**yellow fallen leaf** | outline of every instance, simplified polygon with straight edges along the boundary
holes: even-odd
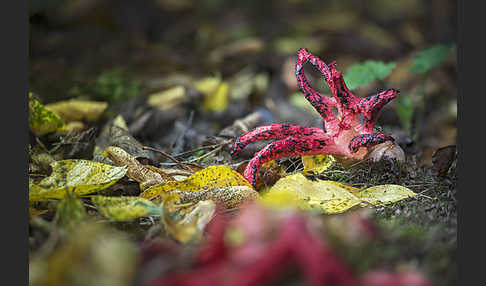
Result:
[[[180,181],[173,181],[157,185],[147,189],[140,195],[142,198],[152,199],[171,192],[177,193],[184,202],[204,200],[210,199],[217,203],[219,203],[226,207],[235,207],[244,202],[258,197],[258,193],[253,188],[244,177],[237,172],[226,166],[211,166],[195,173],[187,179]]]
[[[101,163],[94,162],[88,160],[73,159],[57,161],[51,164],[52,172],[50,176],[43,179],[37,184],[29,184],[29,202],[44,200],[55,199],[62,199],[65,195],[67,191],[73,191],[76,195],[80,196],[92,193],[105,188],[109,187],[125,175],[127,171],[127,167],[118,167]]]
[[[82,100],[68,100],[49,104],[44,107],[52,111],[58,115],[66,122],[77,121],[81,121],[85,120],[91,122],[97,121],[101,115],[105,110],[109,106],[107,102],[90,101]]]
[[[219,187],[205,190],[197,191],[186,191],[174,190],[167,193],[174,193],[180,196],[182,204],[183,203],[195,202],[203,200],[211,200],[219,205],[224,208],[234,208],[239,206],[244,202],[253,200],[259,198],[258,194],[252,187],[244,186],[230,186],[226,187]]]
[[[57,134],[62,135],[66,135],[70,133],[77,133],[82,131],[85,129],[85,125],[83,122],[79,121],[72,121],[66,123],[65,128],[62,129],[57,131]]]
[[[298,195],[294,193],[290,192],[273,192],[273,190],[271,194],[267,194],[270,188],[261,190],[262,196],[256,201],[267,207],[277,209],[283,209],[285,208],[306,210],[310,209],[306,202],[306,201],[300,199]]]
[[[299,208],[305,210],[317,210],[323,213],[329,214],[342,213],[356,206],[379,206],[385,204],[396,202],[403,199],[416,196],[411,190],[405,187],[397,185],[380,185],[364,189],[360,189],[337,182],[320,180],[312,181],[306,178],[300,173],[281,178],[273,187],[262,192],[262,198],[261,202],[265,205],[278,208],[285,207]]]
[[[204,94],[209,94],[213,92],[217,89],[221,82],[221,78],[218,76],[216,77],[207,77],[195,82],[194,85],[197,90]]]
[[[161,110],[169,110],[183,103],[188,100],[184,86],[178,86],[159,92],[153,93],[148,96],[147,103],[152,106],[156,107]]]
[[[342,187],[321,180],[313,181],[309,180],[299,173],[280,179],[274,186],[271,187],[263,196],[264,201],[270,201],[270,204],[275,205],[275,201],[285,203],[285,200],[281,199],[288,195],[293,196],[294,199],[300,201],[298,204],[291,202],[290,203],[295,204],[306,210],[318,210],[324,213],[330,214],[337,213],[341,213],[355,206],[359,205],[361,201]]]
[[[29,92],[29,112],[28,117],[30,130],[37,136],[41,136],[50,133],[63,129],[65,125],[62,119],[55,113],[48,109],[33,97],[33,93]]]
[[[378,206],[395,202],[399,201],[406,198],[414,197],[416,194],[408,188],[398,185],[387,184],[389,185],[383,185],[373,186],[360,191],[354,194],[363,201],[373,205]]]
[[[229,101],[229,83],[221,81],[220,77],[210,77],[201,80],[195,83],[195,88],[204,94],[204,98],[202,108],[208,111],[218,112],[223,111],[227,108]]]
[[[182,204],[179,196],[175,194],[171,194],[164,197],[161,221],[165,229],[172,237],[181,242],[184,243],[191,240],[193,241],[201,238],[204,228],[213,217],[215,211],[216,205],[213,201],[209,200],[200,201],[195,204]]]
[[[330,167],[335,160],[333,156],[324,154],[321,155],[303,156],[301,156],[301,157],[304,168],[303,172],[306,173],[315,173],[319,174],[321,173]]]
[[[158,196],[162,193],[174,190],[187,191],[199,191],[203,189],[208,189],[221,187],[238,186],[247,186],[251,188],[251,186],[247,180],[241,175],[227,166],[221,165],[219,166],[210,166],[202,170],[195,173],[187,179],[180,181],[172,181],[154,186],[144,191],[140,196],[146,198],[150,199]]]
[[[147,216],[160,216],[161,214],[160,206],[159,206],[148,200],[143,198],[132,196],[116,197],[94,196],[91,199],[94,205],[100,213],[109,218],[116,221],[124,221]]]
[[[216,91],[215,92],[210,94],[204,98],[203,107],[205,109],[209,111],[219,112],[223,111],[227,108],[229,100],[228,99],[228,95],[229,87],[228,83],[224,82],[222,82],[218,87]]]
[[[328,180],[326,180],[324,181],[330,184],[333,184],[339,187],[343,188],[348,191],[354,195],[355,195],[362,189],[354,187],[347,185],[344,184],[339,182]]]

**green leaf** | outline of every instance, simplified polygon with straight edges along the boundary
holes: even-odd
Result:
[[[57,161],[51,164],[52,172],[50,176],[43,179],[37,184],[29,184],[29,202],[53,199],[63,199],[67,191],[72,191],[79,196],[89,194],[101,190],[110,186],[124,176],[127,171],[127,167],[119,167],[87,160],[72,159],[68,160]]]
[[[97,196],[93,196],[92,201],[96,208],[105,216],[113,220],[118,221],[122,221],[131,220],[139,217],[152,216],[161,216],[161,210],[159,206],[146,199],[134,196],[116,197]]]
[[[396,65],[395,61],[386,63],[379,61],[368,60],[361,64],[357,64],[352,66],[348,68],[344,76],[344,79],[348,88],[351,90],[355,89],[359,87],[367,85],[377,79],[382,80],[387,77]]]
[[[140,90],[140,83],[137,81],[131,79],[131,75],[119,68],[115,68],[113,69],[107,70],[100,74],[94,83],[87,86],[86,91],[89,93],[93,94],[95,99],[106,101],[113,103],[117,103],[135,97],[139,94]]]
[[[61,118],[55,113],[51,111],[46,108],[38,101],[34,98],[32,93],[30,91],[28,96],[29,102],[29,112],[28,116],[29,122],[29,127],[32,132],[37,136],[41,136],[50,133],[54,132],[61,129],[65,126]]]
[[[411,122],[414,110],[414,105],[410,97],[408,96],[407,96],[402,95],[398,96],[395,102],[395,109],[396,111],[402,126],[408,133],[410,133],[411,127]]]
[[[443,62],[449,55],[452,50],[455,46],[454,44],[438,44],[431,47],[420,52],[414,59],[413,65],[409,68],[409,72],[414,73],[424,73]]]

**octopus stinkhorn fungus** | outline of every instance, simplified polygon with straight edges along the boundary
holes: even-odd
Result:
[[[268,144],[255,154],[248,164],[244,172],[244,176],[254,187],[256,184],[258,171],[265,162],[284,157],[321,154],[340,155],[348,159],[363,160],[367,155],[370,147],[386,142],[398,147],[393,138],[383,133],[375,133],[374,128],[378,113],[382,107],[396,97],[398,90],[392,88],[364,98],[356,97],[347,87],[344,81],[342,73],[336,70],[336,62],[326,63],[305,49],[300,49],[297,53],[295,72],[299,89],[304,93],[305,97],[318,112],[324,120],[324,130],[316,127],[307,127],[290,124],[273,124],[258,127],[244,134],[237,138],[231,151],[231,155],[235,156],[250,143],[261,140],[272,139],[281,139]],[[303,69],[306,62],[310,62],[323,76],[329,86],[332,97],[326,97],[310,86]],[[338,115],[334,114],[333,107],[337,110]],[[359,117],[360,113],[363,119],[362,123]]]

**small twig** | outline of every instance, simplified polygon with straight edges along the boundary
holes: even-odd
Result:
[[[31,173],[27,174],[31,177],[47,177],[47,175],[45,174]]]
[[[205,146],[203,146],[179,153],[175,155],[174,156],[174,157],[178,157],[192,153],[196,152],[201,150],[214,148],[218,147],[223,146],[231,142],[234,139],[229,139],[223,142],[222,143]]]
[[[340,170],[325,170],[327,171],[323,171],[327,174],[341,173],[342,174],[349,174],[352,172]]]
[[[420,187],[424,186],[433,185],[436,183],[423,183],[419,184],[409,185],[404,185],[407,187]]]
[[[287,172],[292,168],[294,168],[294,171],[302,171],[304,168],[303,164],[301,160],[289,158],[288,160],[290,163],[290,165],[286,168],[285,172]]]
[[[192,170],[190,167],[179,161],[167,153],[164,152],[164,151],[156,149],[151,147],[145,146],[143,146],[143,150],[148,150],[159,153],[160,154],[166,158],[171,160],[181,168],[192,172]]]
[[[426,189],[420,192],[420,194],[422,194],[431,190],[433,190],[429,188],[427,189]]]
[[[40,145],[43,150],[44,148],[44,152],[45,151],[49,154],[51,154],[49,150],[48,148],[47,150],[47,148],[38,137],[35,137],[36,142]]]
[[[352,186],[367,186],[371,184],[368,183],[353,183]]]
[[[227,166],[231,167],[231,168],[240,166],[242,164],[250,161],[250,159],[246,159],[248,160],[244,160],[236,163],[230,164]]]
[[[84,206],[90,208],[91,209],[98,210],[96,207],[88,203],[84,202]]]
[[[220,146],[211,151],[200,156],[189,161],[187,162],[190,163],[195,162],[203,159],[221,150],[222,148],[222,146]]]
[[[363,161],[359,161],[350,165],[349,168],[351,168],[360,164],[364,163],[364,162],[368,160],[361,160]]]
[[[429,196],[422,194],[422,191],[421,193],[417,193],[418,196],[423,196],[424,197],[432,200],[436,200],[438,198],[433,198]]]

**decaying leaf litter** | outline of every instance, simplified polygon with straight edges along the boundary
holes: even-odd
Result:
[[[163,268],[151,270],[158,256],[175,270],[196,263],[197,246],[204,246],[208,239],[204,229],[220,214],[229,219],[236,218],[247,208],[246,200],[252,200],[269,211],[273,222],[262,222],[262,228],[285,226],[289,223],[278,214],[304,210],[304,215],[338,255],[349,265],[357,278],[380,267],[392,274],[402,267],[414,267],[440,285],[452,285],[455,248],[456,215],[455,210],[455,151],[437,151],[431,161],[431,154],[439,147],[455,143],[449,141],[426,152],[424,148],[437,144],[420,133],[417,122],[429,107],[421,105],[426,97],[444,91],[443,79],[448,77],[446,70],[454,66],[450,45],[420,44],[410,52],[388,57],[360,55],[343,68],[345,79],[361,95],[380,87],[399,87],[409,101],[403,100],[381,113],[383,130],[394,135],[408,155],[404,163],[386,160],[375,163],[363,162],[342,165],[331,157],[309,158],[284,158],[263,166],[256,190],[240,176],[247,160],[265,145],[256,143],[237,159],[231,159],[228,153],[235,138],[257,126],[284,121],[321,127],[319,119],[296,89],[295,78],[284,76],[292,72],[297,48],[307,47],[329,61],[341,55],[319,46],[320,41],[287,37],[275,41],[277,47],[273,53],[290,62],[290,68],[279,68],[281,78],[258,67],[261,61],[252,61],[262,49],[258,38],[242,40],[236,44],[215,48],[205,59],[219,64],[219,72],[189,72],[184,68],[174,73],[158,73],[138,86],[117,71],[103,73],[95,82],[70,88],[68,100],[46,100],[50,95],[35,87],[29,97],[37,110],[47,109],[32,118],[30,147],[30,234],[32,281],[34,285],[72,281],[85,285],[90,281],[75,279],[82,276],[100,277],[110,269],[108,257],[104,262],[89,253],[101,252],[101,246],[114,245],[102,252],[117,260],[115,253],[129,257],[122,267],[126,280],[105,274],[106,283],[124,284],[136,280],[143,284],[169,277]],[[263,253],[272,244],[273,238],[258,248],[258,235],[252,245],[236,226],[225,230],[229,240],[224,244],[245,257],[254,246]],[[394,203],[382,205],[383,197],[364,201],[358,194],[384,186],[399,186],[406,193]],[[70,261],[75,256],[77,263],[88,262],[106,266],[81,272],[75,264],[67,264],[75,268],[63,276],[59,261]],[[347,29],[357,23],[348,12],[348,23],[332,21],[318,29]],[[245,269],[200,268],[216,279],[218,271],[231,271],[244,277]],[[97,179],[90,175],[97,170],[105,170],[99,181],[72,181],[72,176]],[[366,240],[358,233],[363,226],[376,230],[373,239]],[[435,124],[450,124],[449,110],[443,109]],[[76,237],[91,237],[107,242],[102,244],[90,241],[79,247]],[[374,38],[376,45],[393,51],[393,40],[387,42]],[[377,25],[359,29],[363,36],[371,38]],[[68,166],[87,165],[87,169],[59,169],[59,161]],[[396,109],[399,121],[387,120]],[[257,210],[245,214],[249,219],[258,217]],[[332,190],[331,197],[324,196],[320,189]],[[144,267],[135,266],[134,259],[142,259]],[[110,169],[119,170],[114,180]],[[242,60],[253,63],[241,68]],[[56,270],[47,275],[45,266]],[[141,249],[143,254],[133,254],[133,249]],[[193,253],[184,258],[179,251]],[[434,138],[450,138],[440,133]],[[76,234],[64,229],[77,228]],[[344,16],[334,12],[334,19]],[[77,252],[67,251],[72,248],[82,249]],[[428,159],[436,169],[426,165]],[[285,270],[278,268],[276,276]],[[311,73],[311,80],[318,81]]]

